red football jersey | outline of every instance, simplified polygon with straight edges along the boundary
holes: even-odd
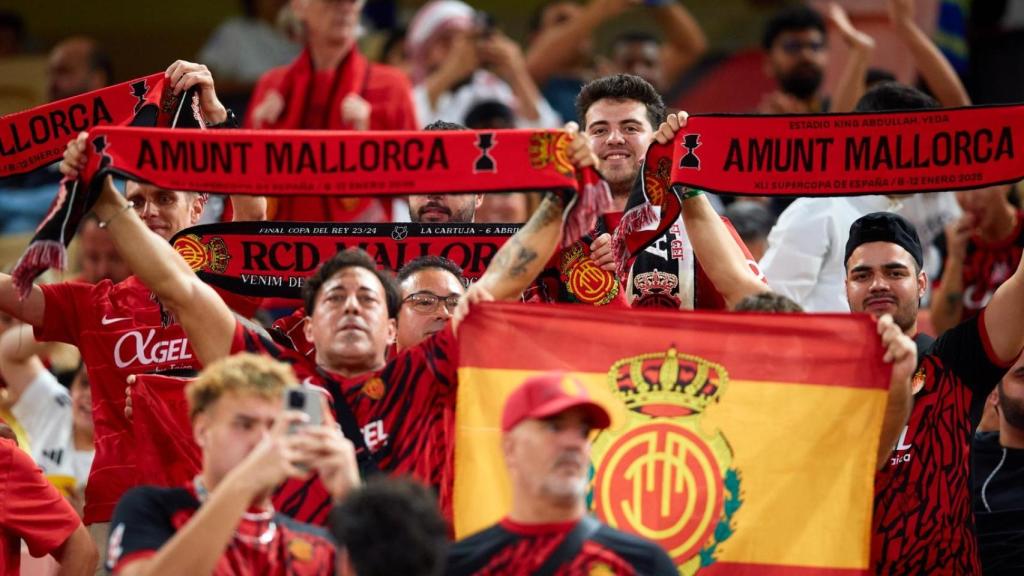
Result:
[[[452,456],[452,421],[457,384],[458,344],[450,326],[421,343],[398,354],[381,370],[352,378],[345,378],[318,368],[314,360],[267,340],[237,324],[231,352],[244,351],[267,354],[292,365],[300,381],[322,387],[331,395],[337,413],[339,404],[346,403],[352,411],[367,447],[374,455],[380,470],[389,474],[409,475],[437,489],[442,510],[450,518]],[[308,481],[286,483],[275,497],[275,504],[281,512],[304,522],[322,525],[330,508],[330,498],[322,484],[314,478]]]
[[[95,427],[95,456],[85,494],[85,523],[108,521],[118,498],[129,488],[139,483],[134,462],[135,448],[131,424],[124,416],[126,379],[131,374],[184,369],[197,371],[200,367],[179,324],[162,327],[160,309],[149,289],[133,276],[116,285],[107,280],[95,285],[71,282],[41,286],[46,301],[43,325],[34,330],[39,340],[65,342],[77,346],[87,367],[92,393],[93,416]]]
[[[0,576],[17,576],[20,572],[21,541],[25,540],[32,556],[40,557],[52,552],[62,545],[82,523],[76,512],[51,484],[47,481],[29,455],[22,451],[11,441],[0,438]]]

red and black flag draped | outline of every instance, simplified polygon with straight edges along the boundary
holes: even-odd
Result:
[[[0,177],[30,171],[60,159],[68,142],[76,137],[79,132],[107,125],[160,126],[179,128],[205,128],[198,106],[198,98],[194,89],[175,97],[162,72],[48,104],[0,118]],[[28,248],[13,270],[12,275],[22,296],[27,295],[32,280],[49,267],[65,268],[66,249],[85,214],[94,202],[96,191],[66,179],[61,182],[55,198],[42,222],[38,226]]]

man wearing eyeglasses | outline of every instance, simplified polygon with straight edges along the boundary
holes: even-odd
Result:
[[[454,314],[460,298],[465,291],[463,273],[460,267],[449,259],[439,256],[427,255],[415,259],[409,262],[398,271],[397,278],[401,292],[402,301],[398,314],[396,344],[399,352],[416,345],[442,330]]]
[[[779,12],[771,19],[765,29],[763,44],[766,56],[765,73],[778,83],[778,90],[765,94],[757,110],[766,114],[811,113],[823,111],[822,100],[817,96],[828,60],[826,26],[821,14],[808,6],[798,5]]]

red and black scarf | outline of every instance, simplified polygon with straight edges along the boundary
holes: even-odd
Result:
[[[82,130],[98,130],[102,126],[116,124],[132,126],[164,126],[176,128],[206,128],[199,109],[197,93],[192,89],[179,98],[173,95],[163,73],[148,76],[0,118],[0,134],[32,134],[32,145],[14,146],[18,151],[10,160],[16,172],[27,171],[47,164],[62,157],[66,144]],[[84,216],[95,201],[96,189],[65,179],[60,183],[56,196],[43,220],[39,225],[27,249],[11,273],[21,297],[27,296],[33,279],[50,267],[62,269],[66,266],[66,249]],[[35,138],[44,134],[37,127],[45,122],[50,123],[49,138]],[[89,110],[93,110],[91,118],[81,117]]]

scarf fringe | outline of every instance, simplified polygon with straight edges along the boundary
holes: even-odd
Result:
[[[598,217],[612,208],[613,202],[608,184],[591,169],[587,169],[580,179],[581,189],[567,207],[564,219],[564,229],[560,248],[567,248],[591,232],[595,227]]]
[[[627,211],[624,215],[612,236],[611,243],[617,277],[622,281],[626,281],[628,273],[628,264],[632,255],[626,240],[629,236],[644,229],[658,221],[658,217],[651,202],[645,202]]]
[[[11,274],[13,284],[20,299],[23,300],[28,296],[33,284],[33,280],[49,268],[65,270],[67,261],[67,251],[63,243],[55,240],[35,240],[26,250],[17,263]]]

